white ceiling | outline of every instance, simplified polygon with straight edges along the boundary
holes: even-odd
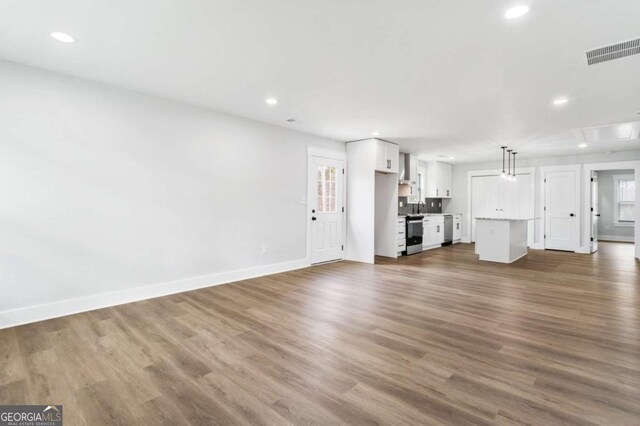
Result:
[[[621,140],[592,142],[587,149],[579,149],[575,129],[640,119],[640,55],[587,67],[584,54],[589,49],[640,36],[640,0],[471,0],[463,1],[437,0],[0,0],[0,57],[11,60],[219,110],[343,141],[368,138],[373,130],[426,159],[453,155],[457,161],[479,161],[500,157],[499,146],[507,143],[526,157],[640,149],[640,141]],[[529,4],[532,12],[514,22],[503,19],[504,11],[515,4]],[[52,31],[68,32],[78,40],[75,44],[63,44],[48,37]],[[556,96],[567,96],[571,102],[562,106],[550,105]],[[266,105],[264,99],[274,96],[281,102],[276,107]],[[290,117],[300,120],[293,125],[285,121]]]

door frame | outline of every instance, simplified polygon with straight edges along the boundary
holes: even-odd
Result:
[[[581,176],[582,168],[582,164],[569,164],[571,165],[549,166],[540,167],[539,183],[540,189],[540,202],[538,206],[538,212],[539,216],[542,220],[542,225],[539,230],[538,235],[541,241],[542,249],[546,249],[546,238],[544,238],[546,230],[546,219],[545,206],[546,202],[545,181],[547,172],[552,172],[575,171],[575,184],[576,192],[575,196],[576,216],[577,224],[574,237],[574,252],[580,252],[583,246],[581,239],[583,219],[582,208],[581,210],[583,192],[581,183],[582,179]]]
[[[503,170],[495,169],[489,170],[473,170],[467,172],[467,199],[466,220],[462,221],[462,223],[466,223],[466,234],[463,236],[461,241],[465,243],[472,243],[472,177],[495,176],[500,176]],[[531,174],[531,193],[534,199],[534,214],[535,212],[535,191],[536,167],[524,167],[517,170],[517,174]],[[533,235],[529,236],[531,244],[530,248],[534,249],[538,248],[537,245],[535,221]]]
[[[342,239],[344,247],[341,258],[336,260],[344,260],[345,256],[347,240],[346,239],[346,226],[347,196],[346,192],[347,168],[347,156],[346,151],[338,151],[312,146],[308,146],[307,151],[307,166],[306,170],[307,188],[306,198],[304,203],[306,212],[305,216],[307,224],[307,249],[306,260],[307,266],[312,266],[312,235],[311,220],[312,214],[309,207],[310,203],[310,197],[315,196],[315,183],[310,177],[310,165],[313,157],[320,157],[335,160],[343,161],[345,171],[342,180],[342,202],[345,210],[342,216]]]
[[[592,163],[584,164],[583,182],[583,186],[582,190],[583,196],[582,213],[588,215],[590,210],[590,199],[584,199],[585,195],[589,193],[590,189],[590,181],[591,171],[600,171],[623,170],[633,169],[635,178],[636,190],[636,200],[640,200],[640,161],[620,161],[616,162],[612,162]],[[640,209],[636,207],[635,212],[634,237],[635,253],[635,257],[640,260]],[[581,244],[579,253],[590,253],[589,244],[591,236],[590,223],[584,221],[581,231],[583,244]]]
[[[590,207],[589,212],[588,222],[590,230],[590,238],[586,241],[589,246],[589,253],[592,254],[598,251],[598,242],[599,238],[593,240],[593,236],[594,222],[595,222],[596,235],[599,237],[598,226],[599,228],[599,204],[598,206],[599,190],[598,175],[597,171],[590,171],[589,174],[590,181],[589,182],[589,198],[588,203]],[[594,192],[594,188],[596,188],[595,195],[596,210],[593,209]],[[585,223],[587,220],[585,215],[585,217]]]

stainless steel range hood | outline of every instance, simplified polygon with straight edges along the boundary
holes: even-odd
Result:
[[[399,153],[399,184],[409,184],[416,183],[418,178],[417,173],[417,157],[409,154],[403,153]]]

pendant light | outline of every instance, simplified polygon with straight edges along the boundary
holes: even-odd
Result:
[[[507,175],[506,176],[505,165],[505,151],[507,147],[508,146],[503,146],[501,147],[502,151],[502,171],[501,175],[502,179],[506,179]]]
[[[506,180],[511,181],[511,156],[512,150],[510,149],[507,150],[508,156],[508,171]]]
[[[513,174],[512,181],[516,181],[516,156],[517,152],[513,152]]]

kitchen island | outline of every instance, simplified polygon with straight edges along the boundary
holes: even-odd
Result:
[[[528,232],[527,228],[528,222],[536,218],[492,218],[476,217],[476,235],[475,252],[479,255],[479,259],[483,261],[489,261],[503,263],[511,263],[528,254]]]

